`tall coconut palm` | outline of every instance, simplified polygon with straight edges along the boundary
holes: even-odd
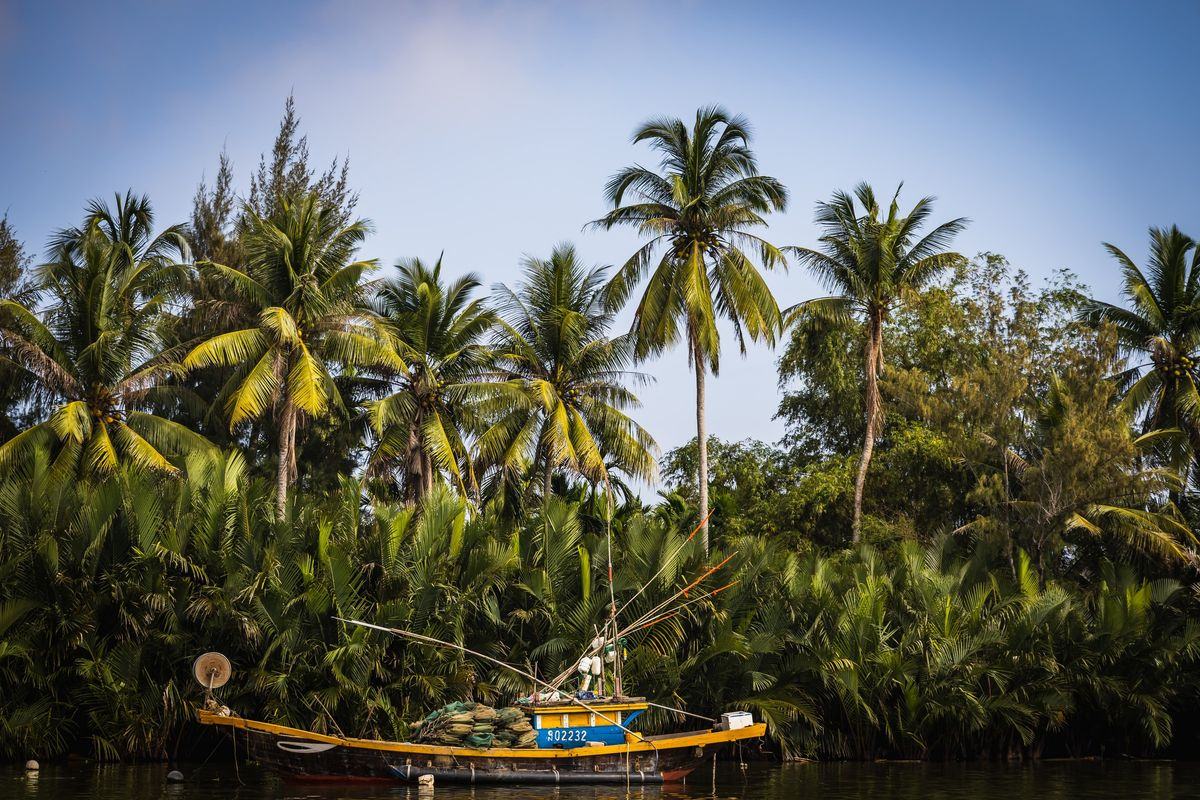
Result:
[[[639,403],[627,384],[645,383],[645,376],[628,370],[635,357],[633,336],[608,337],[614,314],[605,307],[605,269],[583,267],[573,246],[564,243],[554,249],[549,259],[526,258],[524,280],[515,290],[497,286],[502,322],[496,349],[500,382],[493,405],[498,417],[476,443],[483,463],[511,473],[530,465],[542,476],[544,501],[551,495],[551,479],[556,471],[567,470],[595,483],[608,480],[611,462],[631,477],[648,478],[653,475],[655,443],[650,435],[624,412]]]
[[[40,292],[51,300],[43,315],[11,299],[0,300],[0,334],[18,366],[27,372],[45,395],[58,405],[48,420],[21,433],[0,447],[0,466],[27,453],[32,446],[56,443],[58,474],[102,478],[114,473],[122,461],[142,470],[178,473],[168,456],[204,441],[178,424],[141,410],[148,401],[165,392],[172,365],[163,354],[171,305],[186,282],[190,253],[181,225],[153,234],[153,211],[148,198],[128,192],[110,207],[96,200],[89,204],[83,226],[60,231],[50,243],[50,262],[40,267]]]
[[[345,407],[333,379],[333,367],[385,365],[397,369],[403,366],[367,308],[363,276],[375,268],[374,260],[351,260],[371,228],[365,220],[342,225],[339,210],[322,202],[316,193],[280,198],[277,210],[266,219],[247,209],[247,229],[243,238],[245,266],[205,265],[226,287],[232,302],[243,304],[245,314],[258,321],[253,327],[216,334],[191,350],[182,363],[188,369],[219,365],[235,369],[219,395],[231,427],[270,415],[277,429],[276,507],[280,517],[285,512],[288,490],[297,477],[296,433],[306,418],[324,417]]]
[[[1200,246],[1174,226],[1169,229],[1150,228],[1150,259],[1145,272],[1126,254],[1111,243],[1104,246],[1119,264],[1129,309],[1096,300],[1087,302],[1080,317],[1092,323],[1111,323],[1125,352],[1142,357],[1120,376],[1124,385],[1123,403],[1131,414],[1141,415],[1144,431],[1176,429],[1186,432],[1193,455],[1200,452],[1200,371],[1196,368],[1200,360]]]
[[[747,120],[714,106],[699,109],[690,130],[681,119],[661,118],[648,121],[634,133],[633,143],[647,142],[661,157],[658,171],[634,164],[611,177],[605,191],[613,210],[593,224],[606,229],[629,225],[648,238],[615,274],[609,288],[611,306],[620,307],[649,270],[649,279],[636,309],[632,329],[637,357],[660,353],[684,339],[696,381],[699,511],[703,523],[702,540],[708,546],[708,475],[705,374],[719,372],[720,341],[718,318],[727,319],[744,354],[747,338],[774,344],[781,327],[781,313],[774,297],[748,252],[755,252],[764,268],[786,265],[782,251],[750,232],[767,224],[762,214],[785,209],[788,194],[779,180],[759,174]]]
[[[855,483],[852,537],[856,543],[861,537],[862,509],[866,477],[882,419],[878,380],[883,364],[884,327],[891,313],[963,256],[944,249],[968,221],[963,217],[940,224],[922,236],[919,232],[933,211],[933,197],[922,198],[906,215],[899,212],[899,186],[885,213],[870,186],[864,182],[856,187],[853,196],[839,190],[830,201],[817,203],[816,221],[823,233],[819,240],[822,249],[791,248],[800,262],[808,266],[835,295],[806,301],[790,310],[792,319],[815,321],[843,321],[858,317],[864,324],[865,432]]]
[[[399,278],[382,284],[375,301],[375,311],[390,331],[407,367],[398,376],[399,387],[395,392],[369,406],[370,418],[379,440],[371,459],[371,469],[377,471],[400,463],[404,472],[403,484],[409,499],[420,500],[432,489],[437,473],[448,474],[462,493],[477,489],[466,442],[469,434],[479,429],[478,406],[486,387],[490,351],[485,340],[495,327],[496,315],[481,300],[470,297],[482,284],[473,272],[447,284],[442,279],[442,257],[431,268],[416,258],[398,263]]]

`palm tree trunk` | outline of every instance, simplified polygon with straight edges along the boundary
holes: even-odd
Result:
[[[1004,466],[1003,472],[1004,482],[1004,516],[1005,522],[1004,529],[1007,555],[1011,576],[1015,582],[1017,578],[1016,559],[1016,542],[1011,517],[1011,496],[1008,453],[1006,444],[1000,448],[999,456]]]
[[[428,453],[423,452],[422,457],[423,482],[422,489],[422,500],[432,492],[434,486],[435,480],[434,468],[432,458]]]
[[[866,478],[873,452],[876,437],[879,414],[879,397],[878,378],[880,354],[882,346],[882,314],[873,310],[868,316],[868,327],[865,351],[865,428],[862,452],[855,481],[852,532],[852,543],[857,544],[861,539],[862,509]]]
[[[409,426],[406,459],[405,493],[410,501],[419,505],[423,498],[425,485],[425,474],[420,437],[420,422],[421,418],[419,408]]]
[[[553,491],[552,484],[553,471],[549,455],[544,460],[543,483],[543,501],[547,506]]]
[[[705,555],[709,553],[710,545],[708,517],[709,513],[708,455],[707,441],[705,378],[706,370],[699,344],[693,344],[693,363],[696,381],[696,413],[698,456],[698,493],[699,513],[701,521],[701,529],[700,533],[702,545]]]
[[[278,438],[277,495],[276,499],[277,513],[279,519],[283,518],[286,507],[288,489],[291,482],[294,457],[295,427],[296,426],[295,409],[289,400],[284,400],[284,406],[280,419]]]

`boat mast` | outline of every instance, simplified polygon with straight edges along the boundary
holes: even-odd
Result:
[[[600,656],[603,663],[607,646],[613,646],[613,684],[615,697],[623,697],[622,676],[623,666],[622,637],[677,616],[682,610],[722,593],[737,584],[736,580],[712,590],[702,590],[701,594],[689,598],[689,593],[731,561],[737,554],[736,550],[715,565],[708,568],[687,584],[622,628],[616,621],[669,567],[694,538],[711,516],[712,510],[692,530],[690,534],[665,557],[657,571],[630,597],[618,609],[615,600],[615,568],[612,555],[612,540],[611,521],[615,504],[611,488],[605,480],[608,503],[605,516],[610,599],[609,616],[602,629],[584,652],[584,657]],[[573,663],[548,683],[556,690],[577,671]],[[681,597],[685,600],[672,607]]]
[[[425,644],[452,649],[487,661],[526,679],[534,685],[557,692],[554,686],[530,673],[496,658],[455,643],[401,629],[393,628],[357,620],[334,616],[335,620],[387,633]],[[599,718],[644,742],[650,741],[642,734],[630,729],[598,708],[572,695],[567,695],[565,700],[579,706]]]
[[[612,528],[611,524],[614,508],[614,502],[611,484],[605,475],[606,515],[606,539],[607,545],[608,579],[610,598],[610,614],[605,637],[610,642],[614,652],[613,671],[613,687],[614,697],[619,698],[623,696],[621,679],[622,675],[622,654],[618,636],[617,615],[617,608],[615,600],[614,571],[612,549]]]

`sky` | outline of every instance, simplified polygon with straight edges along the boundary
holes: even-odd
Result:
[[[750,117],[761,170],[785,182],[792,199],[765,234],[776,244],[814,244],[813,203],[865,179],[884,192],[903,180],[906,204],[935,194],[935,220],[969,216],[972,224],[956,243],[960,252],[998,251],[1039,280],[1061,267],[1074,271],[1104,299],[1118,298],[1117,272],[1101,246],[1107,240],[1143,260],[1150,225],[1200,231],[1200,65],[1193,54],[1200,2],[899,2],[813,3],[599,2],[595,3],[151,2],[66,3],[0,0],[0,206],[29,248],[39,255],[53,230],[79,221],[85,201],[131,188],[151,195],[160,224],[186,221],[198,181],[214,175],[220,149],[227,149],[242,193],[260,153],[270,148],[287,94],[293,92],[315,162],[348,155],[360,213],[376,225],[362,255],[379,259],[387,274],[398,257],[444,255],[448,272],[480,272],[487,284],[516,282],[524,255],[545,256],[560,241],[574,241],[588,263],[620,264],[637,246],[634,233],[583,230],[604,212],[604,180],[625,164],[656,162],[648,151],[629,143],[633,128],[652,115],[690,116],[712,102]],[[709,430],[724,439],[778,440],[776,352],[756,345],[743,359],[728,335],[720,375],[709,382]],[[641,367],[657,380],[642,390],[638,417],[666,451],[694,437],[694,385],[682,349]],[[816,296],[824,290],[799,268],[767,278],[783,306]]]

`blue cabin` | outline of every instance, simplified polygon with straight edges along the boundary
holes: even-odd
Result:
[[[643,698],[632,698],[627,700],[617,701],[601,699],[587,702],[588,708],[584,708],[577,704],[557,702],[551,704],[526,706],[526,711],[532,715],[532,724],[537,734],[537,744],[539,748],[571,748],[583,746],[593,742],[600,744],[620,744],[626,741],[626,730],[649,706]]]

